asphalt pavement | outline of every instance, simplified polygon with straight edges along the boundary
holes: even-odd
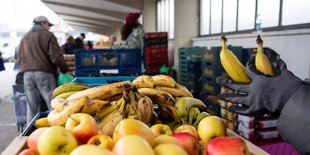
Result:
[[[13,95],[13,91],[12,86],[15,82],[15,77],[17,73],[16,71],[13,71],[14,63],[5,63],[5,66],[6,70],[4,71],[0,71],[0,152],[3,152],[5,149],[15,137],[19,136],[18,127],[17,129],[14,107],[14,103],[12,99]]]

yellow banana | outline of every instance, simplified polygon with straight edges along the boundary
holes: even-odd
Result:
[[[96,121],[100,120],[110,113],[120,108],[120,102],[121,104],[120,100],[124,101],[121,98],[119,101],[109,102],[111,103],[104,105],[101,109],[97,109],[99,110],[97,111],[95,117],[94,115],[95,120],[98,120]]]
[[[67,92],[57,95],[55,98],[67,99],[68,97],[77,92],[80,92],[78,91],[70,91],[68,92]]]
[[[85,97],[77,100],[79,101],[74,103],[76,104],[72,104],[63,110],[64,111],[58,112],[54,110],[49,113],[47,117],[48,121],[51,126],[61,126],[65,125],[65,124],[67,120],[71,115],[75,113],[79,113],[84,111],[86,106],[88,102],[89,101],[87,97]]]
[[[80,83],[68,83],[64,84],[54,89],[53,93],[53,97],[59,96],[58,95],[66,92],[79,91],[87,89],[93,87],[91,86],[86,84]]]
[[[274,76],[274,73],[273,68],[268,58],[264,52],[263,47],[263,41],[260,36],[259,34],[256,41],[258,46],[258,50],[255,58],[255,63],[256,69],[265,74],[266,75]]]
[[[110,104],[110,101],[106,101],[93,99],[91,101],[90,99],[85,109],[85,111],[83,111],[84,113],[93,114],[97,112],[98,110],[102,109],[105,105]]]
[[[176,83],[174,79],[172,77],[165,75],[154,75],[156,76],[152,76],[152,77],[156,84],[156,86],[172,87],[174,87],[172,88],[176,87]]]
[[[183,123],[187,122],[187,118],[189,111],[190,108],[192,107],[196,107],[200,109],[202,111],[206,109],[206,105],[200,100],[195,98],[189,97],[182,97],[175,103],[175,107],[177,116],[182,120],[182,123],[185,122]]]
[[[147,96],[152,100],[154,104],[157,104],[162,106],[165,107],[165,105],[171,105],[173,106],[175,101],[174,100],[174,99],[171,94],[168,93],[164,91],[150,88],[141,88],[137,90],[142,94]]]
[[[140,98],[138,102],[138,111],[140,112],[141,116],[141,121],[147,124],[151,121],[153,112],[154,111],[153,104],[151,100],[152,99],[147,99],[148,97],[146,96],[144,96]]]
[[[196,118],[200,112],[198,108],[196,107],[192,107],[189,109],[188,118],[188,124],[192,125],[194,122]]]
[[[110,101],[117,101],[122,98],[122,94],[118,94],[116,95],[115,95],[111,97],[105,99],[103,100]]]
[[[142,75],[140,76],[139,76],[132,82],[136,87],[136,88],[140,89],[138,88],[155,88],[156,86],[155,81],[152,79],[153,78],[147,75]]]
[[[134,88],[134,86],[130,81],[126,81],[124,82],[120,82],[108,84],[100,86],[87,89],[73,94],[66,99],[70,100],[82,98],[85,96],[86,96],[90,99],[105,99],[116,95],[121,93],[125,90],[130,90]]]
[[[237,58],[233,53],[233,52],[228,49],[226,44],[227,40],[228,39],[224,37],[226,36],[222,36],[221,41],[222,45],[222,49],[220,53],[220,59],[223,67],[228,74],[234,81],[243,82],[251,82],[251,81],[247,75],[246,76],[245,68],[240,62]]]
[[[189,92],[187,88],[179,84],[176,84],[178,85],[174,88],[170,87],[165,87],[159,86],[154,89],[165,91],[172,95],[174,98],[177,97],[193,97],[191,93]]]
[[[44,118],[41,118],[37,120],[36,120],[35,124],[34,124],[36,128],[46,127],[50,127],[50,124],[48,122],[47,117],[42,117]]]
[[[118,123],[125,118],[123,113],[121,113],[117,110],[107,116],[110,118],[104,118],[103,123],[101,122],[98,126],[98,135],[106,135],[112,137],[113,135],[114,130]]]
[[[125,102],[126,104],[127,102],[127,107],[126,118],[136,119],[137,120],[141,120],[141,115],[138,110],[138,104],[136,100],[135,99],[136,97],[133,91],[125,92],[124,90],[124,95],[123,95]]]

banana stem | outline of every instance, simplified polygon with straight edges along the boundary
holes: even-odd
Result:
[[[256,42],[258,46],[258,49],[257,54],[262,54],[264,52],[263,49],[263,41],[261,37],[260,38],[260,34],[259,36],[258,34]]]
[[[222,48],[227,49],[227,43],[226,45],[227,39],[224,35],[221,37]]]

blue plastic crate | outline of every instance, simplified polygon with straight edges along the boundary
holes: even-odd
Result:
[[[79,49],[75,51],[75,76],[97,76],[101,73],[106,73],[116,75],[141,75],[141,49]]]
[[[116,82],[131,81],[131,82],[138,76],[114,76],[116,77],[110,76],[112,77],[77,77],[72,80],[72,83],[82,83],[90,85],[94,87],[102,85],[111,83]]]
[[[242,64],[245,65],[246,65],[246,64],[248,60],[252,54],[256,54],[257,52],[257,47],[255,48],[243,48],[243,59]],[[264,50],[265,52],[267,49],[271,49],[267,47],[265,47]]]
[[[212,62],[221,63],[220,60],[220,52],[222,48],[223,47],[211,47],[211,49],[209,48],[204,48],[202,52],[202,61],[207,62],[205,61],[210,62],[210,61]],[[233,52],[235,56],[239,59],[240,62],[243,62],[243,48],[240,46],[233,46],[230,45],[226,47]]]
[[[221,86],[216,83],[216,77],[207,77],[203,76],[202,81],[201,87],[201,91],[211,95],[218,95],[220,93],[221,87]]]
[[[203,76],[212,77],[223,76],[227,76],[227,74],[225,70],[220,62],[218,63],[214,61],[215,62],[209,61],[203,61],[201,64],[201,73]]]

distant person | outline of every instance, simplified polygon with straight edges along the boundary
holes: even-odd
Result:
[[[0,50],[0,71],[1,71],[5,70],[4,63],[2,58],[2,54]]]
[[[87,49],[93,49],[93,42],[89,40],[87,42]]]
[[[117,38],[115,36],[111,36],[113,37],[110,37],[110,45],[112,46],[116,44]]]
[[[24,73],[24,88],[27,100],[27,123],[29,124],[33,118],[39,110],[40,102],[40,94],[47,105],[49,111],[53,110],[50,103],[53,98],[52,93],[56,86],[56,82],[55,77],[57,74],[57,67],[59,67],[61,72],[65,74],[68,70],[68,67],[61,52],[61,49],[54,34],[49,31],[51,26],[53,26],[45,16],[39,16],[33,19],[33,25],[29,32],[22,38],[20,43],[18,57],[18,62],[21,68],[21,72]]]
[[[84,48],[84,44],[85,34],[83,33],[81,33],[80,36],[75,39],[76,47],[78,49],[83,49]]]
[[[71,35],[69,36],[68,37],[65,44],[63,45],[62,46],[62,52],[65,54],[74,54],[74,50],[76,49],[76,44],[74,39]]]

